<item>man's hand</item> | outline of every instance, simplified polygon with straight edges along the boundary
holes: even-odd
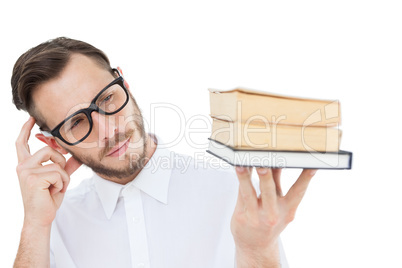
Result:
[[[24,125],[21,130],[20,134],[16,141],[16,146],[18,161],[17,171],[24,205],[24,222],[21,234],[20,243],[16,259],[14,263],[14,267],[50,267],[50,235],[51,225],[56,215],[57,210],[60,206],[70,180],[70,175],[82,165],[72,157],[66,162],[64,156],[50,147],[46,147],[31,155],[28,143],[31,131],[35,123],[35,119],[31,117]],[[41,165],[50,160],[54,164]]]
[[[259,176],[261,193],[258,197],[251,181],[252,168],[242,167],[236,167],[236,172],[240,183],[238,199],[231,223],[231,229],[236,245],[236,260],[238,268],[249,267],[247,268],[265,267],[280,267],[278,242],[278,238],[280,234],[285,228],[295,217],[296,210],[302,199],[309,183],[317,170],[303,170],[300,176],[285,196],[283,196],[280,181],[281,169],[257,168],[257,172]]]
[[[73,158],[70,158],[67,162],[63,155],[50,147],[45,147],[31,155],[28,143],[31,131],[35,123],[35,119],[31,117],[24,125],[16,142],[16,147],[18,158],[17,172],[19,180],[23,201],[25,214],[24,223],[37,226],[46,227],[50,226],[55,217],[57,210],[60,206],[70,180],[70,175],[82,165]],[[50,160],[54,164],[41,165]]]

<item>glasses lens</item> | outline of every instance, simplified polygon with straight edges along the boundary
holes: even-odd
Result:
[[[96,98],[95,105],[99,108],[100,112],[102,112],[108,115],[114,114],[121,110],[128,101],[128,95],[123,87],[123,79],[116,79],[114,84],[103,90],[101,94]],[[81,112],[64,122],[64,124],[60,127],[59,131],[64,140],[72,144],[76,143],[84,139],[90,131],[92,127],[90,121],[87,116],[84,112]],[[94,109],[90,107],[85,110],[90,110],[90,114]]]
[[[86,136],[90,130],[90,123],[87,117],[84,113],[80,113],[67,120],[60,129],[60,133],[63,138],[67,141],[71,143],[74,143],[80,140]]]
[[[106,113],[112,113],[116,111],[122,107],[125,103],[127,99],[127,96],[124,89],[118,84],[114,84],[108,88],[97,98],[96,103],[97,106]]]

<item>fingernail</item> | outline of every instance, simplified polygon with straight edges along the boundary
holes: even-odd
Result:
[[[264,175],[265,174],[269,171],[268,170],[267,168],[261,168],[257,169],[258,174]]]
[[[241,166],[236,166],[236,170],[239,172],[244,172],[245,168]]]
[[[314,170],[310,170],[310,175],[313,176],[316,174],[317,170],[315,168]]]

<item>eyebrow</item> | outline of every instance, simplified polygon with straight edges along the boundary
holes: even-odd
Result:
[[[91,104],[95,103],[95,100],[101,96],[101,92],[108,88],[114,83],[116,79],[120,77],[121,76],[116,76],[118,77],[113,77],[113,80],[110,82],[96,93],[94,97],[89,101],[81,102],[81,104],[83,103],[89,103],[89,105],[85,106],[82,107],[74,111],[66,116],[61,122],[65,121],[66,119],[80,111],[84,110],[90,107],[91,105]],[[74,105],[76,106],[81,105],[79,104]],[[70,110],[71,112],[71,109]]]

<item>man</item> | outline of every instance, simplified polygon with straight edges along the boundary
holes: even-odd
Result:
[[[23,199],[25,215],[20,244],[15,262],[15,267],[232,267],[287,267],[278,236],[292,219],[315,170],[304,170],[287,194],[283,196],[280,184],[280,169],[257,169],[260,181],[259,188],[262,193],[258,196],[252,183],[250,168],[236,167],[237,185],[234,172],[221,169],[201,168],[190,158],[176,154],[162,147],[163,143],[155,134],[145,132],[141,112],[122,75],[121,69],[112,69],[105,54],[87,43],[67,38],[57,38],[34,47],[22,55],[15,64],[12,77],[13,100],[17,108],[27,111],[32,116],[24,125],[16,142],[18,161],[17,171]],[[66,193],[71,174],[83,164],[94,170],[94,177],[84,181],[76,188]],[[34,154],[29,151],[28,140],[35,121],[43,132],[35,136],[48,145]],[[194,165],[185,170],[180,169],[178,157],[189,159]],[[168,166],[161,164],[166,159],[173,160]],[[67,162],[63,155],[68,153],[73,155]],[[50,160],[53,164],[43,164]]]

